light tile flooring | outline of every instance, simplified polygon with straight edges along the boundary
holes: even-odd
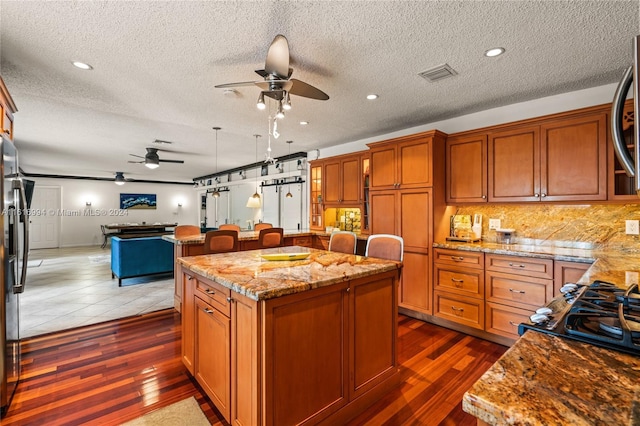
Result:
[[[172,275],[161,275],[123,280],[122,287],[118,287],[118,279],[111,279],[110,258],[110,248],[103,249],[97,247],[83,247],[31,250],[28,264],[26,285],[24,293],[20,295],[20,329],[21,337],[29,337],[67,329],[155,311],[173,307],[174,282]]]

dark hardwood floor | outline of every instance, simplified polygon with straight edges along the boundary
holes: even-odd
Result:
[[[183,366],[180,357],[181,332],[179,315],[173,310],[166,310],[140,317],[124,319],[29,339],[23,342],[23,375],[12,404],[1,425],[116,425],[193,395],[213,425],[227,424]],[[476,425],[476,419],[461,410],[462,395],[508,348],[404,316],[399,316],[399,352],[403,383],[361,415],[351,421],[350,425]]]

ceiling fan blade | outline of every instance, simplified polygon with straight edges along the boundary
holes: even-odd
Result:
[[[182,164],[185,162],[182,160],[170,160],[161,159],[157,160],[160,162],[171,163],[177,163]]]
[[[314,87],[306,83],[296,79],[291,79],[292,86],[289,90],[289,93],[295,95],[314,99],[321,100],[328,100],[329,96],[321,90]]]
[[[128,163],[133,163],[140,164],[145,162],[143,161],[128,161]]]
[[[279,78],[287,78],[289,74],[289,63],[290,59],[288,42],[285,36],[279,34],[274,39],[269,47],[265,63],[264,71],[269,75],[273,75]]]
[[[249,82],[241,82],[224,84],[213,86],[216,88],[227,88],[234,87],[253,86],[256,82],[251,81]]]
[[[137,158],[142,158],[144,159],[145,157],[133,154],[129,154],[130,156],[139,157]]]
[[[292,86],[293,82],[286,80],[272,80],[274,81],[256,82],[255,85],[261,88],[264,92],[285,90],[289,91]]]

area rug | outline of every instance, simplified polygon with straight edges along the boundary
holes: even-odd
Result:
[[[194,397],[191,397],[165,407],[151,412],[131,421],[122,424],[122,426],[211,426]]]

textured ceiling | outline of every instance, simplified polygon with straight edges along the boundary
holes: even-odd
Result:
[[[214,85],[260,79],[253,71],[263,68],[267,49],[277,33],[288,37],[295,77],[319,88],[331,96],[326,102],[292,96],[293,108],[279,124],[280,139],[272,141],[274,157],[289,153],[285,140],[293,140],[292,152],[332,146],[511,103],[617,82],[632,61],[631,38],[639,33],[639,1],[255,1],[0,1],[0,72],[17,105],[15,133],[23,170],[32,173],[110,177],[118,170],[135,179],[186,181],[215,172],[215,133],[211,128],[218,125],[218,171],[255,162],[255,134],[260,134],[260,158],[266,147],[269,112],[255,109],[258,87],[244,87],[229,95]],[[133,154],[143,155],[154,139],[173,141],[172,153],[160,153],[160,158],[183,159],[185,164],[163,164],[156,170],[128,162]],[[417,74],[445,62],[458,72],[458,76],[429,84]],[[497,58],[484,58],[483,51],[496,46],[505,47],[507,53]],[[70,66],[73,59],[89,63],[95,70],[82,71]],[[377,101],[366,101],[369,92],[381,95]],[[301,119],[310,121],[309,126],[299,126]]]

